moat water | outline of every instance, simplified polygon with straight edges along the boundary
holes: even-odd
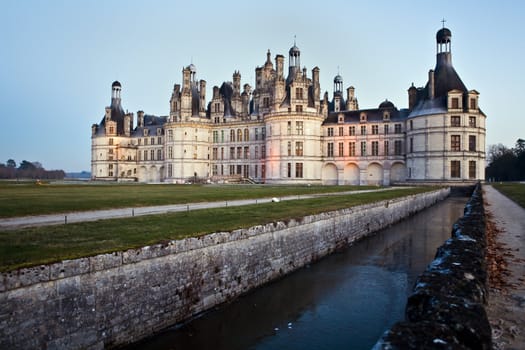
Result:
[[[370,349],[387,328],[403,318],[406,298],[410,294],[416,278],[433,258],[437,249],[450,235],[452,225],[462,214],[467,197],[452,197],[420,213],[359,242],[355,245],[265,286],[238,299],[232,303],[220,306],[182,325],[178,325],[144,341],[132,345],[125,349],[190,349],[194,350],[275,349]]]

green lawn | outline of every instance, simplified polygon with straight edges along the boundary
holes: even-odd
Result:
[[[173,240],[220,231],[229,231],[240,228],[282,220],[286,220],[357,205],[419,193],[436,189],[428,187],[406,188],[387,191],[336,196],[234,207],[211,209],[160,215],[143,216],[124,219],[115,219],[92,222],[31,228],[20,230],[0,232],[0,271],[76,258],[149,245],[169,240]]]
[[[18,183],[14,182],[0,181],[0,218],[30,215],[35,215],[115,208],[178,204],[197,202],[272,197],[318,193],[338,192],[351,190],[371,188],[362,186],[281,186],[259,185],[158,185],[136,184],[77,184],[73,185],[57,184],[46,184],[38,185],[33,182],[26,182]]]
[[[508,183],[494,184],[493,182],[492,186],[506,196],[514,201],[522,207],[525,208],[525,184],[519,183]]]

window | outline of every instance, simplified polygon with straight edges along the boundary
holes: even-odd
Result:
[[[296,105],[296,112],[303,112],[303,106],[301,105]]]
[[[451,98],[451,108],[454,109],[458,109],[459,107],[459,98],[455,97]]]
[[[393,131],[397,134],[400,134],[402,132],[401,129],[401,124],[395,124],[394,126],[395,130]]]
[[[395,155],[402,155],[402,141],[400,140],[395,140],[394,143],[394,151]]]
[[[216,176],[218,172],[218,167],[215,163],[212,168],[212,175]]]
[[[148,139],[146,138],[144,138],[144,145],[148,145]]]
[[[146,150],[144,150],[144,160],[147,161],[148,159],[148,151]]]
[[[172,177],[173,175],[173,166],[172,164],[168,164],[168,177]]]
[[[247,146],[245,148],[244,146],[243,156],[244,154],[244,159],[249,159],[249,147]]]
[[[372,125],[372,133],[373,135],[377,135],[378,133],[378,125]]]
[[[212,150],[212,160],[217,160],[218,154],[218,150],[215,146]]]
[[[259,150],[258,146],[255,146],[254,150],[255,158],[256,159],[260,158],[259,157]]]
[[[242,157],[242,147],[237,147],[237,159],[241,159]]]
[[[142,139],[140,137],[138,140],[138,145],[142,145],[141,144]]]
[[[451,135],[451,151],[460,151],[461,144],[460,139],[460,135]]]
[[[232,128],[232,130],[230,130],[230,142],[234,142],[235,140],[235,132]]]
[[[291,135],[291,128],[292,130],[291,125],[291,121],[288,121],[287,124],[287,135]]]
[[[355,136],[355,126],[350,126],[349,129],[349,135],[351,136]]]
[[[290,178],[291,176],[291,163],[287,163],[287,177]]]
[[[343,142],[339,142],[338,145],[338,155],[339,157],[343,157],[344,155],[344,144]]]
[[[334,151],[334,146],[332,142],[329,142],[327,146],[328,146],[327,151],[327,156],[329,157],[333,157]]]
[[[303,156],[303,142],[296,142],[295,145],[295,155],[298,156]]]
[[[384,133],[385,135],[389,134],[389,125],[387,124],[385,125],[384,126]]]
[[[450,120],[452,128],[453,127],[457,127],[461,126],[460,120],[460,116],[451,116],[451,120]]]
[[[366,156],[366,142],[361,142],[361,156]]]
[[[296,99],[303,99],[303,89],[301,88],[296,88]]]
[[[413,143],[413,139],[411,136],[410,141],[410,153],[413,153],[414,151]]]
[[[303,135],[304,131],[303,126],[303,121],[296,121],[296,134],[299,135]]]
[[[221,142],[224,142],[225,140],[224,134],[224,130],[221,130]]]
[[[410,130],[413,130],[413,120],[410,120],[409,122]]]
[[[221,160],[225,159],[224,158],[224,147],[221,147]]]
[[[379,145],[378,147],[379,142],[377,141],[373,141],[372,144],[372,156],[378,156],[379,154]]]
[[[296,163],[295,166],[295,177],[298,178],[303,178],[303,163]]]
[[[288,141],[287,144],[287,155],[290,156],[291,156],[291,141]]]
[[[113,168],[113,164],[109,164],[108,167],[109,170],[112,170]]]
[[[151,137],[150,144],[153,145],[155,144],[155,138],[153,137]]]
[[[150,154],[151,160],[155,160],[155,150],[151,149],[153,150],[150,150]]]
[[[334,136],[334,131],[332,127],[328,128],[327,133],[328,131],[328,136]]]
[[[355,142],[349,142],[349,156],[353,156],[352,157],[356,155],[355,152]]]
[[[363,125],[361,127],[361,135],[366,135],[366,127],[367,126]]]
[[[230,156],[229,158],[233,160],[234,158],[235,160],[235,147],[230,147]]]
[[[469,179],[475,179],[476,177],[476,161],[469,161]]]
[[[344,135],[343,128],[344,127],[339,127],[338,134],[339,136],[343,136]]]
[[[470,101],[470,109],[476,109],[476,100],[475,98],[471,98]]]
[[[143,132],[144,136],[148,136],[148,129],[144,129]]]
[[[451,163],[450,174],[451,178],[460,178],[461,175],[460,170],[460,161],[454,160],[455,161],[451,161]]]
[[[113,145],[114,143],[114,142],[113,138],[110,138],[109,141],[109,145]]]
[[[214,106],[214,111],[215,113],[219,113],[220,111],[220,103],[215,103]]]
[[[213,143],[218,143],[218,131],[213,131]]]
[[[163,150],[159,149],[157,151],[157,158],[158,160],[162,160],[162,151]]]
[[[244,141],[249,141],[249,129],[245,128],[247,129],[244,129]]]
[[[168,130],[168,141],[173,141],[173,130],[169,129],[171,130]]]
[[[237,131],[237,142],[241,142],[242,140],[242,131],[243,130],[239,129]]]
[[[255,134],[255,140],[258,140],[259,138],[258,128],[255,128],[254,132]]]
[[[268,97],[264,97],[263,100],[263,106],[264,108],[268,108],[270,104],[270,98]]]
[[[261,146],[261,158],[265,158],[266,156],[266,148],[263,144],[263,146]]]
[[[109,128],[109,133],[112,134],[114,133],[114,128],[115,127],[111,126]]]
[[[230,165],[229,168],[229,173],[230,175],[234,175],[235,173],[235,167],[234,165]]]
[[[384,141],[384,155],[387,156],[389,155],[389,141]]]
[[[169,159],[173,159],[173,147],[169,146],[168,149],[168,157]]]
[[[476,127],[476,117],[472,116],[470,116],[469,119],[469,126],[472,127]]]
[[[469,135],[469,151],[474,152],[476,151],[476,136],[474,135]]]
[[[262,136],[261,134],[263,141],[266,137],[266,129],[264,126],[261,131],[262,131]]]
[[[159,136],[157,139],[157,142],[160,146],[162,143],[162,137]]]

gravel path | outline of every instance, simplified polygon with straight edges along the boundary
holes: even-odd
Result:
[[[274,201],[280,201],[304,199],[326,196],[347,195],[358,193],[376,192],[396,189],[400,187],[385,188],[370,190],[364,190],[329,193],[306,195],[298,195],[275,198],[266,198],[226,201],[214,202],[205,202],[169,205],[141,207],[132,207],[115,209],[75,212],[46,215],[28,216],[0,219],[0,230],[9,230],[30,227],[92,221],[107,219],[168,213],[202,209],[217,208],[222,207],[248,205],[252,204],[267,203]]]
[[[501,246],[500,252],[503,259],[504,278],[506,282],[503,286],[491,286],[489,298],[488,316],[493,330],[494,349],[498,350],[509,349],[525,349],[525,209],[506,197],[489,185],[483,185],[484,197],[489,218],[494,224],[497,230],[496,240]]]

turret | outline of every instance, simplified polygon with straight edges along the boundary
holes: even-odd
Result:
[[[144,127],[144,112],[140,110],[141,111],[137,111],[137,121],[138,127]]]

